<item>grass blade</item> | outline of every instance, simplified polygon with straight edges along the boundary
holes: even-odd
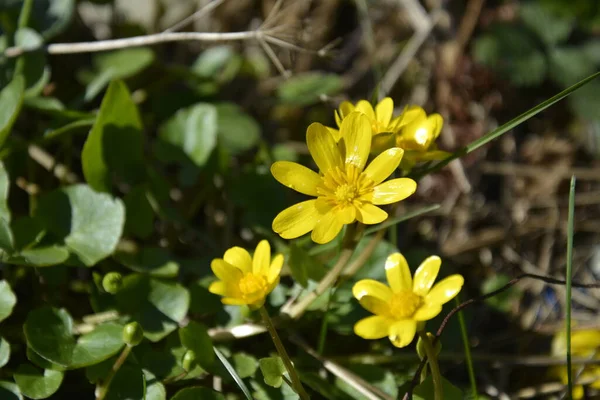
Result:
[[[576,179],[573,175],[570,182],[569,203],[568,213],[567,244],[566,277],[566,337],[567,359],[568,397],[567,398],[571,399],[573,394],[572,369],[571,356],[571,305],[572,268],[573,250],[574,220],[574,203]]]
[[[467,366],[468,372],[472,395],[472,398],[476,400],[479,398],[477,390],[477,385],[475,377],[473,362],[471,354],[469,341],[468,339],[468,335],[464,318],[463,311],[457,313],[460,326],[461,334],[462,339],[464,347],[465,358]],[[458,294],[455,299],[455,302],[457,306],[461,303]]]
[[[214,351],[218,358],[225,368],[234,380],[243,393],[248,400],[252,400],[252,396],[248,388],[245,384],[241,377],[240,377],[224,355],[215,347],[213,346]]]
[[[482,137],[474,141],[462,149],[454,153],[449,157],[443,160],[429,168],[416,174],[415,178],[420,178],[432,172],[439,170],[453,160],[471,152],[481,147],[512,129],[568,96],[581,87],[600,76],[600,71],[599,71],[582,80],[543,102],[499,127],[493,130]]]
[[[432,211],[436,210],[440,208],[440,204],[434,204],[414,211],[395,218],[391,218],[382,223],[371,228],[365,230],[364,234],[366,235],[374,233],[410,219]]]

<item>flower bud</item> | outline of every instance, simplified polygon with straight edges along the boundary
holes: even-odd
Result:
[[[123,329],[123,341],[129,346],[135,346],[139,344],[142,340],[144,336],[143,329],[139,323],[134,321],[126,325]]]
[[[115,294],[121,289],[122,285],[122,275],[117,272],[110,272],[104,276],[102,280],[102,286],[105,291],[111,294]]]
[[[182,365],[183,369],[187,372],[191,371],[194,368],[196,360],[196,355],[194,351],[192,350],[187,350],[182,359]]]
[[[417,352],[418,355],[421,360],[426,356],[425,346],[421,338],[422,337],[419,337],[416,348]],[[434,351],[436,355],[440,355],[439,354],[441,350],[441,343],[438,339],[434,347]],[[435,335],[431,333],[427,332],[427,337],[432,344],[435,339]]]

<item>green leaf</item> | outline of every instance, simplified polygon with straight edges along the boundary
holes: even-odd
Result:
[[[93,80],[87,84],[84,100],[88,101],[96,97],[106,86],[112,80],[125,79],[135,75],[150,65],[154,60],[154,54],[152,50],[148,48],[133,48],[110,52],[100,53],[94,56],[93,62],[96,71]]]
[[[224,308],[218,296],[213,294],[208,291],[208,285],[214,280],[211,278],[196,281],[189,286],[190,294],[190,313],[201,315],[215,314]]]
[[[596,64],[600,64],[600,39],[592,39],[582,44],[581,48],[589,58],[591,60]]]
[[[515,286],[513,286],[500,293],[484,301],[492,307],[502,312],[507,312],[511,309],[515,302],[521,296],[521,291]],[[504,274],[495,274],[484,280],[481,286],[481,293],[489,293],[507,284],[511,279],[510,277]]]
[[[434,388],[432,380],[431,375],[429,375],[424,382],[419,385],[415,387],[413,394],[413,400],[430,400],[434,398]],[[444,400],[464,400],[464,395],[462,391],[453,385],[443,377],[442,378],[443,396]]]
[[[28,346],[39,355],[50,362],[72,369],[79,368],[95,364],[105,360],[115,354],[123,347],[122,334],[122,326],[112,323],[108,323],[97,326],[93,331],[78,338],[73,337],[73,320],[66,310],[48,307],[44,307],[30,312],[23,327]]]
[[[12,128],[21,108],[24,96],[25,81],[21,75],[17,76],[7,85],[0,91],[0,147],[1,149]]]
[[[242,379],[224,355],[214,346],[214,351],[217,357],[222,364],[238,386],[245,396],[247,400],[252,400],[253,398],[248,388]]]
[[[151,235],[154,229],[154,211],[148,199],[148,190],[146,185],[138,185],[131,190],[123,199],[126,207],[126,213],[125,232],[143,239]]]
[[[80,119],[74,121],[55,129],[51,129],[44,132],[44,142],[48,142],[55,139],[60,138],[64,138],[75,133],[75,132],[80,131],[86,130],[94,125],[96,120],[94,116],[94,118]]]
[[[198,399],[207,400],[225,400],[225,397],[220,393],[207,388],[201,387],[189,387],[181,390],[174,395],[170,400],[200,400]]]
[[[64,263],[69,257],[69,252],[65,247],[59,246],[49,246],[45,247],[42,247],[30,249],[26,249],[10,255],[5,261],[7,264],[22,265],[36,267],[45,267],[52,266]]]
[[[7,364],[10,358],[11,349],[10,344],[7,340],[0,336],[0,368],[1,368]]]
[[[600,81],[594,81],[577,91],[568,99],[572,110],[581,118],[591,121],[594,121],[598,119],[598,111],[600,108]]]
[[[213,79],[221,74],[225,70],[228,63],[230,63],[233,58],[237,56],[233,48],[229,45],[222,45],[209,48],[203,51],[196,60],[192,66],[192,71],[197,75],[203,78],[208,78]]]
[[[288,263],[292,276],[297,283],[306,288],[308,284],[308,280],[319,281],[324,275],[324,266],[307,251],[296,244],[293,241],[290,247],[290,253]]]
[[[146,273],[152,276],[166,278],[177,277],[179,270],[179,264],[171,253],[167,249],[156,247],[141,248],[138,253],[116,253],[115,258],[126,267],[136,272]]]
[[[29,347],[26,347],[26,353],[27,359],[37,366],[43,369],[50,369],[59,371],[63,371],[63,372],[67,370],[67,368],[51,362],[51,361],[45,359],[38,354]]]
[[[218,140],[220,145],[233,155],[246,151],[257,145],[261,137],[261,132],[260,127],[253,117],[247,114],[238,106],[232,103],[222,103],[217,105],[217,114]]]
[[[214,364],[215,358],[213,348],[212,341],[208,333],[207,327],[200,323],[194,321],[190,321],[187,326],[179,329],[179,337],[182,345],[188,350],[194,351],[196,355],[196,361],[203,369],[208,370]]]
[[[0,280],[0,321],[4,320],[10,316],[16,303],[17,303],[17,299],[9,284],[6,280]]]
[[[61,33],[68,25],[71,19],[75,9],[75,0],[35,0],[32,12],[32,20],[34,28],[41,33],[45,40],[49,39]]]
[[[159,135],[162,140],[180,150],[196,165],[201,167],[207,162],[210,155],[216,145],[217,133],[217,109],[213,105],[206,103],[199,103],[179,111],[159,128]]]
[[[8,201],[10,181],[8,173],[5,168],[4,163],[0,162],[0,217],[10,222],[11,220],[11,215],[10,210],[8,206]]]
[[[39,95],[50,80],[50,68],[47,64],[45,54],[41,50],[29,52],[21,56],[18,62],[23,64],[21,71],[25,79],[25,97],[34,97]],[[20,28],[15,34],[15,45],[25,49],[38,48],[42,45],[43,39],[36,31],[30,28]]]
[[[127,364],[122,366],[117,372],[112,380],[105,398],[107,400],[145,400],[146,390],[146,383],[143,371],[136,365]]]
[[[146,384],[146,389],[145,400],[166,400],[166,390],[162,382],[153,374],[149,371],[144,369],[143,371],[144,377]]]
[[[120,81],[113,81],[109,87],[103,99],[96,121],[89,134],[82,151],[82,168],[86,180],[94,190],[109,192],[114,174],[130,183],[136,183],[144,179],[145,171],[143,145],[142,122],[138,111],[125,84]]]
[[[5,400],[23,400],[23,396],[21,394],[17,385],[11,382],[5,381],[0,381],[0,399]]]
[[[283,376],[286,372],[285,366],[283,362],[280,357],[276,356],[272,357],[263,358],[259,360],[259,366],[264,378],[264,382],[268,385],[273,387],[278,388],[282,385],[283,381]]]
[[[483,34],[475,41],[473,49],[475,60],[480,63],[490,67],[517,86],[534,86],[540,84],[546,78],[547,62],[544,53],[529,33],[515,25],[503,24],[493,26],[488,32]]]
[[[131,317],[142,325],[145,337],[151,341],[156,342],[162,339],[177,328],[186,315],[189,307],[189,293],[187,289],[176,283],[164,281],[138,274],[133,274],[124,278],[122,288],[115,296],[119,310],[123,313],[131,315]]]
[[[29,364],[21,364],[13,376],[22,394],[31,399],[44,399],[49,397],[58,390],[62,382],[64,374],[60,371],[51,370],[47,369],[42,371]]]
[[[323,95],[333,95],[339,92],[343,87],[342,78],[334,74],[327,74],[315,72],[311,72],[294,76],[281,84],[278,88],[278,96],[283,102],[299,106],[303,106],[312,104],[318,102]]]
[[[104,193],[97,193],[88,186],[80,184],[59,189],[44,195],[40,197],[38,207],[35,212],[35,217],[42,221],[46,229],[56,235],[79,260],[86,266],[92,266],[113,253],[122,234],[125,216],[124,204],[118,199]]]
[[[589,58],[584,49],[577,47],[559,47],[551,50],[549,54],[550,62],[550,67],[549,72],[552,79],[557,82],[566,87],[594,73],[597,69],[593,60]]]
[[[566,40],[569,36],[574,26],[574,21],[572,17],[556,14],[552,12],[546,7],[536,2],[527,2],[519,6],[520,16],[524,23],[540,37],[547,46],[551,47]]]
[[[235,370],[238,374],[240,378],[244,378],[253,377],[255,373],[258,368],[258,361],[255,357],[251,355],[246,353],[241,352],[233,355],[233,363]]]
[[[9,222],[0,216],[0,249],[4,250],[5,252],[10,253],[14,250],[14,239]]]

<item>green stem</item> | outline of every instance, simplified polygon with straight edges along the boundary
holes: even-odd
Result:
[[[126,345],[122,352],[115,362],[113,366],[109,372],[105,380],[99,386],[97,391],[96,400],[103,400],[108,392],[108,390],[112,380],[120,368],[126,360],[131,351],[133,346]]]
[[[567,233],[567,249],[566,272],[566,338],[567,360],[567,370],[568,392],[567,398],[572,399],[573,390],[572,369],[571,338],[571,300],[572,278],[573,245],[574,227],[574,203],[576,178],[572,175],[570,184]]]
[[[17,31],[20,29],[26,28],[28,25],[33,5],[33,0],[24,0],[19,17]],[[15,67],[14,76],[19,75],[22,71],[24,67],[24,60],[22,56],[17,60]]]
[[[468,372],[472,395],[473,399],[478,399],[478,394],[472,358],[464,316],[461,310],[458,315],[464,349],[465,356]],[[457,306],[460,305],[459,295],[456,295],[455,302]]]
[[[260,306],[259,310],[263,320],[278,352],[290,376],[292,383],[292,387],[300,397],[302,399],[311,399],[305,391],[288,354],[283,345],[268,313],[264,306]]]
[[[418,332],[419,333],[427,358],[428,363],[432,376],[434,388],[434,400],[443,400],[443,392],[442,379],[438,363],[437,356],[433,347],[432,343],[424,330]]]

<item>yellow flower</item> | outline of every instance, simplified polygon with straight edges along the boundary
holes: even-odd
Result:
[[[279,276],[284,260],[283,255],[277,254],[272,260],[270,245],[266,240],[262,240],[257,246],[253,258],[245,249],[238,247],[232,247],[225,252],[223,259],[214,259],[211,264],[211,269],[218,279],[209,286],[209,292],[222,296],[222,303],[232,305],[249,305],[255,308],[263,305],[266,297],[279,283]]]
[[[377,206],[394,203],[403,200],[415,192],[417,182],[408,178],[393,179],[382,183],[398,167],[404,151],[394,147],[382,153],[366,166],[371,144],[371,127],[368,119],[363,113],[353,112],[344,118],[340,128],[344,138],[338,147],[332,135],[326,127],[318,123],[311,124],[307,131],[307,143],[309,151],[319,168],[320,174],[296,163],[283,161],[274,163],[271,168],[272,175],[281,183],[299,192],[317,198],[293,205],[277,215],[272,224],[272,229],[285,239],[293,239],[312,231],[312,239],[318,243],[328,243],[336,237],[344,225],[358,221],[365,224],[376,224],[385,220],[389,215]]]
[[[401,118],[392,119],[394,106],[392,98],[386,97],[377,104],[374,108],[367,100],[361,100],[355,105],[347,101],[342,102],[339,107],[335,112],[335,118],[338,128],[340,128],[344,119],[353,112],[358,111],[366,115],[370,123],[372,131],[372,135],[376,135],[381,133],[390,132],[395,133],[398,128],[397,125]],[[341,139],[342,135],[337,129],[329,128],[337,142]]]
[[[379,339],[387,336],[395,347],[405,347],[413,341],[417,328],[418,323],[432,319],[440,313],[444,304],[456,296],[462,288],[464,281],[463,277],[457,274],[452,275],[433,285],[441,265],[441,259],[436,256],[429,257],[422,262],[412,278],[406,261],[402,254],[394,253],[387,258],[385,266],[387,280],[390,287],[371,279],[362,280],[356,283],[353,288],[353,295],[360,302],[361,306],[375,315],[362,319],[355,324],[354,331],[357,335],[365,339]]]
[[[573,357],[588,358],[592,357],[600,360],[600,330],[579,330],[571,332],[571,352]],[[590,365],[585,367],[578,380],[591,382],[589,386],[596,389],[600,389],[600,367]],[[557,356],[566,356],[567,349],[566,338],[566,331],[561,331],[556,334],[552,342],[552,355]],[[567,366],[559,366],[554,369],[554,374],[558,376],[564,384],[568,383]],[[575,385],[573,392],[573,399],[583,399],[584,393],[582,385]],[[572,364],[572,377],[575,377],[582,365]]]

